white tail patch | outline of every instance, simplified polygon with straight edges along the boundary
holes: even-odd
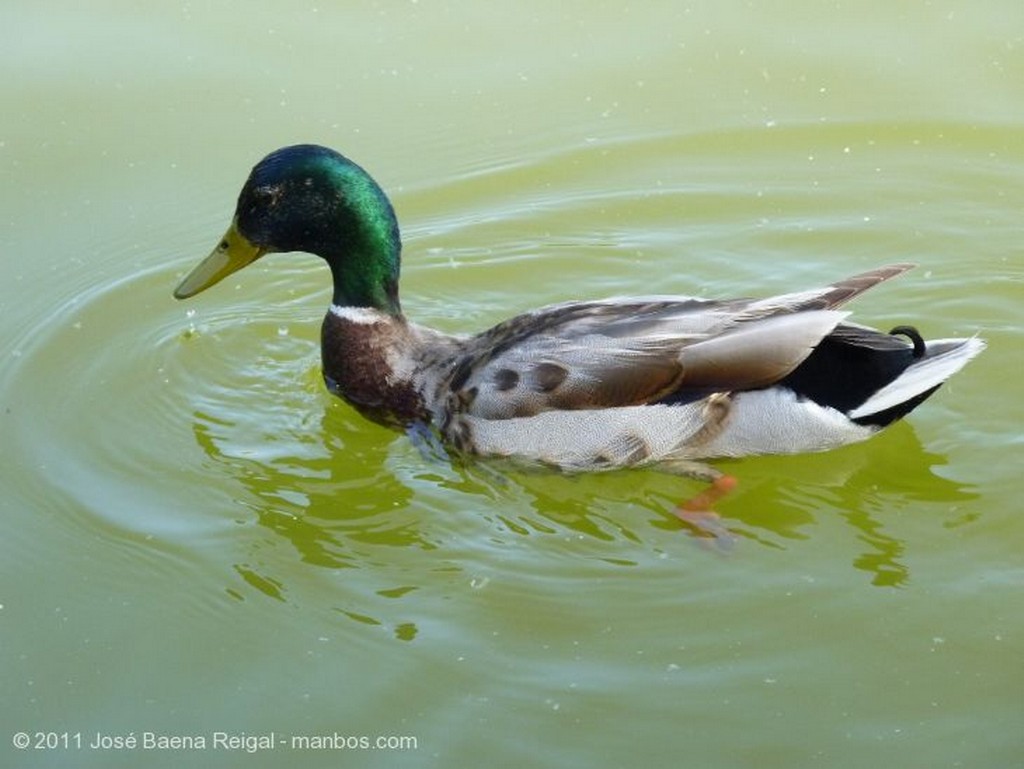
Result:
[[[967,339],[944,339],[927,341],[925,356],[910,366],[892,382],[877,392],[855,409],[848,413],[849,418],[856,419],[878,413],[899,405],[924,392],[941,384],[958,371],[985,348],[985,344],[981,339],[974,337]]]

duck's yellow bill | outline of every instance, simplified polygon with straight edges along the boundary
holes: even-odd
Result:
[[[243,268],[263,255],[267,251],[254,245],[238,231],[235,220],[233,220],[225,235],[213,252],[190,272],[175,289],[174,296],[179,299],[191,297],[212,286],[231,274]]]

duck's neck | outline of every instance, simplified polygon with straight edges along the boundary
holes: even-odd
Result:
[[[318,254],[328,262],[333,276],[333,304],[338,307],[372,308],[397,317],[401,313],[398,290],[401,255],[401,236],[393,207],[385,194],[362,169],[350,163],[336,170],[338,184],[348,191],[344,198],[336,197],[331,201],[332,211],[318,218],[319,226],[303,232],[302,249]]]
[[[372,419],[389,424],[410,422],[427,418],[427,408],[413,378],[408,361],[416,358],[420,342],[402,315],[371,307],[346,305],[334,303],[325,317],[322,328],[322,352],[323,374],[328,389],[346,400]]]
[[[400,246],[395,232],[394,238],[387,241],[369,244],[364,254],[359,254],[351,246],[346,249],[345,255],[335,259],[328,258],[333,280],[332,307],[345,308],[372,309],[388,315],[401,317],[401,309],[398,292],[400,261]]]

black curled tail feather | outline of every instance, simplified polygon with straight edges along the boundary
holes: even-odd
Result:
[[[857,408],[877,392],[895,380],[908,368],[926,354],[926,345],[918,330],[909,326],[898,326],[889,334],[872,329],[841,324],[817,346],[808,358],[778,384],[790,388],[799,395],[821,405],[847,413]],[[917,404],[913,402],[904,409],[893,409],[891,413],[869,416],[857,422],[881,426],[897,419]],[[895,336],[905,336],[913,343],[911,347]]]
[[[926,344],[919,332],[914,326],[906,325],[900,325],[893,328],[889,331],[889,335],[897,336],[895,335],[904,336],[911,340],[913,347],[913,354],[914,358],[921,358],[925,355],[926,349]]]

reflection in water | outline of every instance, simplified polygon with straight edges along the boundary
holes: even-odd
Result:
[[[837,451],[812,455],[756,458],[730,463],[727,471],[739,477],[739,487],[716,505],[725,537],[718,537],[708,548],[723,555],[736,552],[735,543],[754,542],[769,548],[785,549],[788,542],[809,540],[811,527],[827,523],[831,517],[848,522],[865,549],[851,565],[870,574],[872,585],[901,586],[910,578],[908,567],[901,561],[908,545],[887,529],[887,522],[911,503],[937,503],[944,512],[951,504],[974,499],[979,495],[963,485],[936,474],[932,469],[946,464],[945,457],[924,450],[910,425],[901,422],[875,441]],[[707,530],[690,528],[672,513],[681,500],[693,492],[695,482],[654,471],[624,472],[602,476],[565,477],[546,473],[515,473],[515,488],[530,495],[531,514],[496,514],[496,520],[516,534],[557,534],[565,531],[607,542],[626,540],[635,543],[650,540],[629,527],[636,517],[623,511],[641,509],[653,514],[646,524],[669,535],[681,529],[706,544]],[[634,561],[605,557],[607,562],[634,566]],[[663,539],[655,547],[668,548]]]
[[[853,565],[857,568],[873,574],[872,585],[889,587],[903,585],[909,578],[909,569],[897,559],[902,556],[905,550],[905,544],[894,537],[886,535],[880,531],[882,525],[866,513],[856,512],[845,515],[848,522],[862,532],[860,540],[872,548],[854,560]]]
[[[746,507],[730,511],[743,526],[731,526],[733,533],[769,542],[752,530],[752,526],[785,539],[805,538],[800,530],[814,523],[817,516],[838,515],[856,531],[857,540],[868,548],[852,561],[855,568],[868,572],[874,585],[890,587],[901,586],[909,580],[909,569],[901,560],[908,546],[896,536],[886,532],[886,521],[912,502],[943,503],[944,511],[949,504],[977,498],[978,494],[964,486],[934,473],[933,468],[947,464],[945,457],[924,450],[909,424],[899,423],[875,440],[839,451],[799,458],[771,458],[773,462],[792,462],[793,478],[776,480],[757,491],[774,494],[775,502],[770,515],[758,515],[755,508]]]
[[[235,566],[236,571],[246,583],[268,596],[275,599],[283,602],[284,598],[281,590],[282,584],[278,581],[274,579],[262,576],[249,567],[240,564]],[[236,591],[229,588],[227,593],[238,600],[243,600],[241,594]]]
[[[693,493],[694,482],[655,471],[629,471],[600,475],[568,476],[491,464],[452,462],[385,433],[383,441],[356,446],[342,442],[365,437],[345,406],[333,403],[323,410],[319,425],[296,424],[294,415],[279,430],[262,429],[257,450],[238,438],[239,426],[197,410],[193,420],[195,439],[222,473],[226,470],[243,488],[236,501],[263,527],[291,544],[301,561],[328,569],[393,568],[401,550],[449,548],[459,536],[453,529],[445,533],[444,520],[463,512],[487,527],[492,542],[545,534],[592,542],[588,557],[617,566],[638,566],[637,550],[666,552],[686,530],[672,512],[682,499]],[[730,463],[727,471],[739,476],[739,488],[717,506],[725,529],[740,546],[728,552],[741,553],[744,541],[780,550],[811,537],[810,529],[836,519],[849,523],[863,549],[851,565],[869,574],[875,586],[899,586],[907,583],[906,543],[890,531],[889,520],[911,502],[953,503],[975,498],[975,493],[932,472],[945,458],[923,450],[910,425],[900,424],[875,441],[822,455],[759,458]],[[288,600],[282,578],[261,573],[258,561],[234,566],[244,583],[277,600]],[[388,626],[397,638],[412,639],[418,632],[414,622],[387,622],[361,604],[337,608],[342,615],[362,624]],[[416,588],[411,586],[359,597],[360,601],[399,598]],[[447,568],[460,571],[457,561],[447,560]],[[641,525],[636,511],[648,514]]]
[[[228,473],[241,486],[234,496],[238,506],[250,512],[256,523],[293,547],[301,562],[333,570],[355,569],[368,565],[385,568],[395,559],[379,549],[435,548],[410,512],[412,489],[387,470],[387,443],[360,450],[342,445],[332,434],[347,431],[329,423],[336,408],[327,408],[319,427],[298,422],[286,403],[279,411],[263,412],[260,436],[248,435],[250,415],[240,410],[237,422],[196,410],[192,421],[194,438],[221,474]],[[396,640],[413,640],[419,632],[415,623],[402,618],[390,622],[378,615],[393,613],[385,607],[376,612],[363,604],[383,605],[416,590],[415,584],[381,589],[369,596],[338,596],[345,604],[333,608],[338,614],[359,624],[387,628]],[[234,564],[234,570],[247,586],[277,601],[289,602],[287,581],[279,574],[269,574],[268,559],[254,553],[248,562]],[[233,586],[226,590],[236,600],[244,600],[243,592]]]

